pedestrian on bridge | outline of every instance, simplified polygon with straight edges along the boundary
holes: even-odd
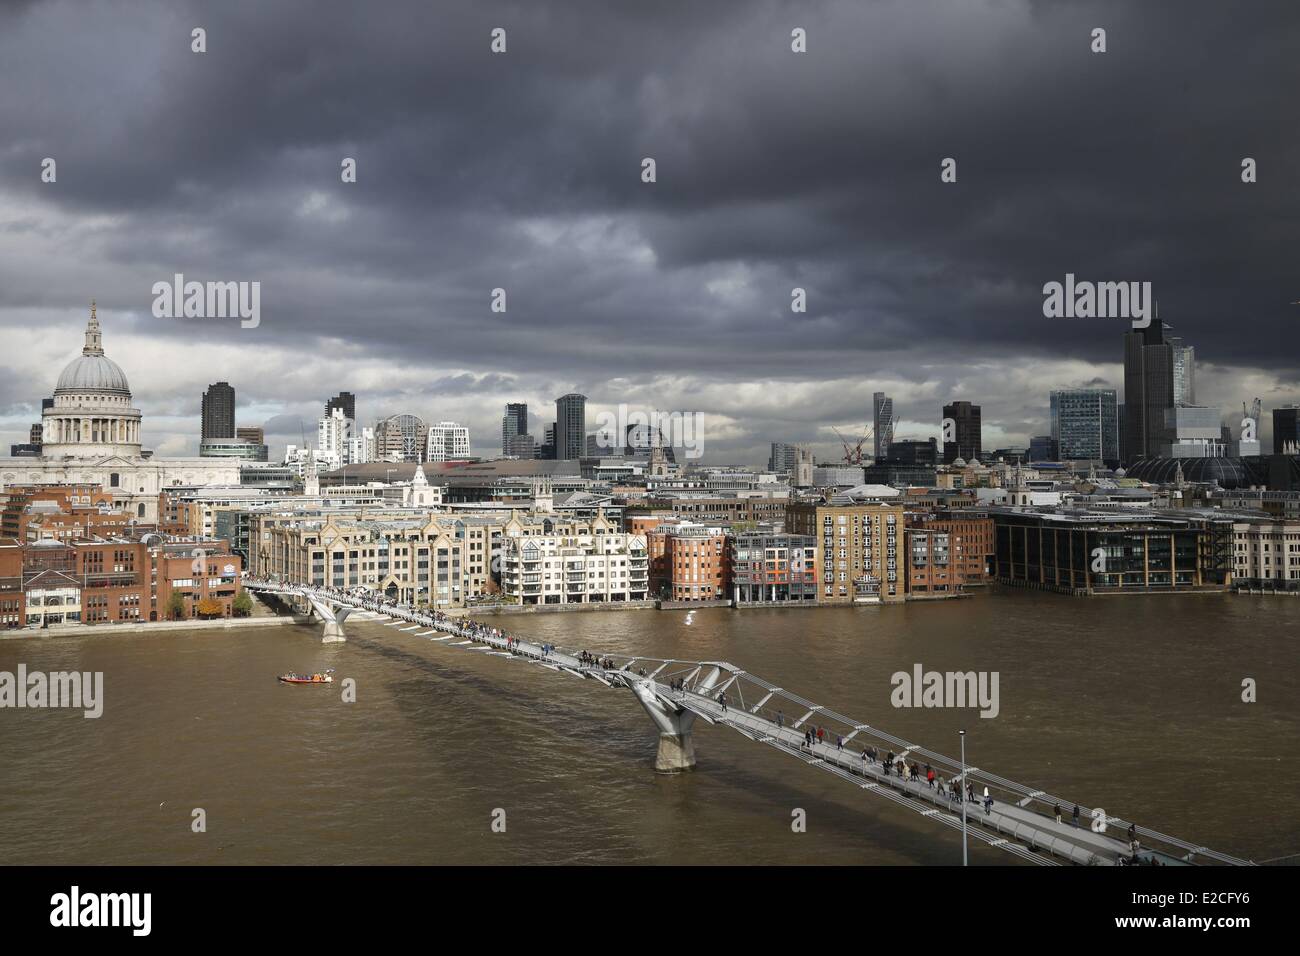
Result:
[[[1058,802],[1054,807],[1054,811],[1055,821],[1058,825],[1062,823],[1062,809]]]
[[[993,804],[993,799],[991,796],[987,787],[985,787],[983,796],[986,816],[991,815],[991,808]]]
[[[778,728],[783,728],[784,724],[784,715],[782,711],[778,710],[777,716],[777,720]]]
[[[817,743],[820,744],[824,742],[825,731],[825,727],[818,726],[816,734],[817,739]]]
[[[1080,810],[1078,805],[1076,803],[1073,808],[1072,818],[1073,826],[1077,827],[1079,826]]]
[[[720,692],[717,699],[721,706],[723,713],[727,713],[727,700],[725,692]]]
[[[836,739],[837,750],[843,751],[843,737],[837,734]]]

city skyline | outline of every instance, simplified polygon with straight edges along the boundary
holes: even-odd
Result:
[[[340,415],[351,409],[354,417],[348,419],[359,431],[364,427],[379,426],[385,419],[412,415],[421,420],[426,429],[437,424],[455,424],[476,434],[476,429],[460,423],[482,417],[481,411],[476,409],[469,415],[462,415],[453,422],[442,412],[431,414],[409,409],[403,412],[388,412],[373,418],[355,413],[356,394],[345,390],[323,401],[327,419],[330,409],[338,409]],[[924,423],[919,423],[920,433],[905,431],[900,434],[896,425],[910,421],[894,412],[892,399],[878,392],[873,395],[872,418],[867,426],[873,430],[869,440],[878,445],[874,429],[881,413],[877,401],[884,401],[890,419],[892,440],[902,442],[925,441],[931,438],[942,439],[942,423],[930,433]],[[207,406],[211,396],[224,389],[230,394],[224,398],[229,403],[240,390],[226,381],[206,385],[200,396],[200,411],[199,422],[201,435],[194,448],[185,450],[183,454],[192,455],[198,452],[198,447],[207,436],[208,420]],[[842,438],[837,435],[834,441],[788,441],[772,438],[764,452],[770,452],[771,444],[776,443],[813,448],[817,454],[815,460],[833,463],[838,460],[843,448]],[[303,436],[312,433],[312,421],[292,419],[288,427],[297,426],[297,431],[281,432],[282,443],[279,447],[271,446],[271,460],[278,460],[288,447],[313,447],[313,441],[302,444]],[[233,435],[235,430],[253,430],[267,434],[274,434],[269,426],[278,419],[278,427],[286,427],[285,416],[277,416],[269,420],[267,425],[252,425],[248,420],[249,412],[240,413],[236,402],[233,421],[228,419],[229,409],[223,409],[222,414],[227,416],[226,429]],[[1044,406],[1047,410],[1044,432],[1051,433],[1053,426],[1051,404],[1054,394],[1061,391],[1114,391],[1122,396],[1126,391],[1122,388],[1111,388],[1100,382],[1094,382],[1091,386],[1068,389],[1051,389],[1045,398]],[[1266,448],[1272,445],[1273,409],[1295,408],[1298,403],[1288,402],[1271,407],[1266,406],[1256,426]],[[1211,406],[1202,407],[1219,413],[1220,424],[1230,428],[1234,434],[1238,431],[1239,417],[1231,407]],[[1029,448],[1035,439],[1046,436],[1031,433],[1024,441],[983,442],[985,449],[1006,448]],[[996,435],[1006,438],[1009,432],[998,423],[990,422],[976,425],[978,436]],[[593,410],[585,415],[589,427],[593,416],[616,407],[621,403],[611,401],[592,403]],[[487,458],[498,457],[504,452],[496,450],[494,442],[486,441],[477,457]],[[954,402],[958,405],[973,405],[978,409],[981,403],[955,399],[942,405],[941,414],[947,417]],[[585,408],[586,396],[569,394],[541,404],[558,406],[566,398],[580,398]],[[731,463],[761,467],[763,462],[742,461],[714,459],[711,464]],[[834,423],[824,423],[819,426],[814,425],[819,433],[828,430],[835,434]],[[504,407],[508,409],[515,406],[527,407],[528,402],[508,402]],[[1182,338],[1165,336],[1169,342],[1180,343]],[[584,434],[589,438],[597,434],[589,428]],[[1188,378],[1194,373],[1195,365],[1189,365]],[[1129,329],[1123,332],[1125,341],[1129,339]],[[1185,349],[1189,354],[1195,350],[1193,346]],[[92,302],[92,322],[96,310]],[[313,422],[322,421],[320,414]],[[46,398],[41,401],[46,405],[50,400]],[[556,427],[553,421],[546,428]],[[1181,404],[1181,396],[1175,401]],[[29,434],[33,426],[28,425]]]
[[[803,9],[670,5],[653,16],[581,3],[522,21],[508,4],[436,14],[420,7],[319,18],[295,3],[247,16],[197,5],[77,13],[43,3],[0,11],[0,56],[62,78],[0,109],[11,144],[1,165],[0,336],[23,345],[0,358],[0,443],[21,443],[84,321],[85,303],[96,297],[116,355],[131,373],[156,454],[196,454],[201,387],[225,379],[240,393],[239,424],[265,426],[273,456],[319,417],[319,405],[341,386],[358,394],[367,424],[397,412],[464,422],[475,435],[494,435],[507,401],[543,407],[569,391],[590,395],[592,414],[619,403],[705,413],[708,460],[762,464],[771,441],[810,443],[827,459],[839,447],[831,428],[869,424],[875,390],[894,398],[899,439],[938,435],[941,405],[963,395],[983,406],[987,446],[1023,445],[1047,431],[1051,389],[1122,387],[1121,321],[1043,319],[1041,286],[1062,276],[1151,280],[1164,319],[1198,349],[1197,398],[1228,413],[1258,395],[1268,409],[1300,400],[1300,370],[1286,343],[1298,313],[1288,246],[1276,239],[1298,204],[1286,172],[1299,147],[1291,124],[1255,121],[1286,112],[1286,43],[1250,46],[1256,30],[1295,37],[1285,4],[1258,3],[1249,29],[1218,3],[1197,4],[1197,16],[1148,17],[1117,3],[1082,9],[977,3],[918,19],[899,9],[829,1]],[[261,324],[153,317],[151,286],[179,272],[201,279],[261,282]],[[498,19],[509,26],[510,50],[494,57],[485,38]],[[1103,57],[1087,49],[1093,20],[1104,20],[1112,43]],[[202,22],[212,41],[201,56],[189,49],[191,22]],[[482,94],[473,109],[444,93],[468,81]],[[247,110],[233,137],[209,110]],[[77,102],[93,88],[101,117],[88,124]],[[1183,148],[1212,119],[1215,148]],[[791,25],[808,30],[808,53],[790,52]],[[1258,182],[1241,182],[1241,157],[1259,161]],[[640,182],[642,157],[657,158],[657,182]],[[940,182],[940,160],[957,158],[957,182]],[[59,160],[57,182],[41,182],[42,158]],[[310,56],[329,57],[330,71],[300,73]],[[342,158],[357,159],[357,182],[340,182]],[[808,312],[789,311],[794,287],[807,290]],[[508,291],[507,312],[490,310],[494,288]]]

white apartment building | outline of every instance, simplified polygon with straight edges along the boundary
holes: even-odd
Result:
[[[1300,521],[1278,521],[1263,520],[1233,523],[1233,558],[1232,581],[1234,586],[1275,590],[1300,590]]]
[[[470,457],[469,428],[454,422],[443,421],[429,427],[426,458],[427,462],[439,462],[463,460]]]
[[[354,423],[352,419],[346,418],[342,408],[333,408],[329,415],[318,420],[318,435],[317,446],[320,451],[336,455],[340,461],[345,461],[349,442],[353,438]]]
[[[503,555],[518,540],[603,539],[623,541],[627,536],[616,533],[616,523],[602,514],[590,519],[572,519],[550,514],[515,511],[500,513],[433,513],[398,508],[367,510],[366,514],[324,512],[304,516],[268,509],[251,512],[248,519],[249,567],[254,573],[290,581],[343,588],[363,586],[379,590],[395,599],[439,607],[461,607],[469,600],[498,592]],[[610,555],[610,559],[630,562],[615,568],[617,581],[632,582],[636,568],[629,558]],[[644,537],[640,540],[640,597],[646,596]],[[412,482],[407,489],[420,489],[420,482]]]
[[[544,535],[511,537],[502,544],[502,591],[525,605],[534,604],[594,603],[645,600],[648,592],[648,568],[647,543],[644,535],[612,533]]]
[[[354,431],[353,437],[348,440],[344,458],[344,464],[365,464],[375,460],[375,430],[371,427],[363,427],[358,434]]]

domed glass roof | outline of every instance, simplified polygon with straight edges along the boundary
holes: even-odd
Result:
[[[115,362],[102,355],[82,355],[71,362],[63,371],[56,384],[55,393],[80,390],[117,393],[129,396],[130,390],[126,375]]]
[[[1138,460],[1127,469],[1126,477],[1156,484],[1167,484],[1175,482],[1178,468],[1181,462],[1184,480],[1193,483],[1216,483],[1226,491],[1249,487],[1253,482],[1250,471],[1243,459],[1230,457],[1174,458],[1151,458]]]

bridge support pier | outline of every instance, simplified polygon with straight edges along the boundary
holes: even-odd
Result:
[[[347,642],[343,626],[344,622],[355,608],[347,605],[338,605],[332,606],[309,596],[310,605],[324,623],[324,628],[322,644]]]
[[[659,740],[655,763],[655,771],[663,773],[678,773],[694,769],[697,763],[692,730],[697,715],[684,708],[658,691],[654,680],[639,680],[632,684],[633,691],[659,731]],[[713,668],[698,688],[705,693],[714,685],[720,673],[719,668]]]
[[[656,772],[675,773],[694,769],[697,764],[692,732],[681,734],[661,733],[655,761]]]
[[[336,619],[327,619],[324,624],[324,630],[322,639],[322,643],[339,643],[346,642],[346,636],[343,628],[340,622]]]

